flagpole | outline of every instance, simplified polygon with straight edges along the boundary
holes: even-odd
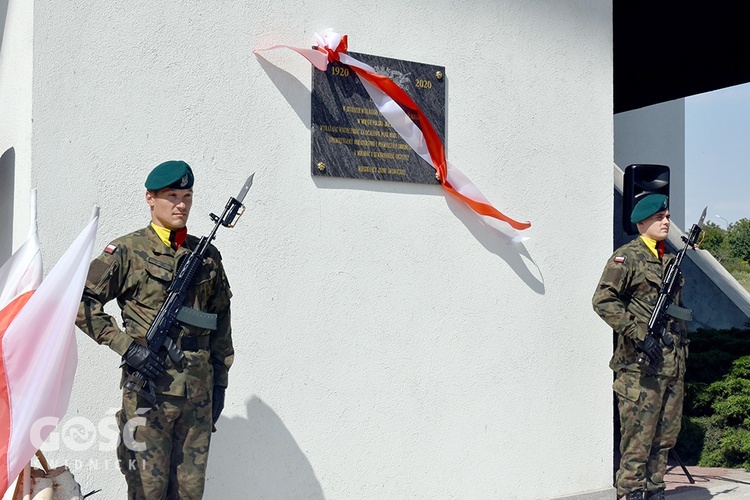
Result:
[[[31,488],[31,475],[30,477],[31,462],[29,461],[25,466],[18,478],[16,488],[13,498],[15,500],[19,484],[23,482],[23,500],[30,500]],[[30,218],[29,237],[31,237],[37,233],[37,191],[34,187],[31,192],[30,209]]]
[[[37,192],[36,188],[31,189],[30,212],[30,220],[28,237],[30,238],[37,233]]]
[[[43,454],[41,450],[37,450],[36,455],[37,458],[45,473],[49,473],[50,472],[50,468],[45,456]]]
[[[17,478],[12,498],[10,499],[14,500],[18,498],[19,492],[22,486],[23,481],[22,477],[24,472],[23,469]]]
[[[30,462],[26,464],[22,473],[23,475],[23,500],[30,500],[31,488],[30,463]]]

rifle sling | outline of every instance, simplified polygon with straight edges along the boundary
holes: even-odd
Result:
[[[670,317],[681,320],[688,321],[692,321],[692,310],[678,306],[672,303],[667,309],[667,313]]]
[[[184,306],[183,306],[176,315],[176,319],[182,323],[185,324],[211,330],[216,330],[217,326],[217,315],[213,313],[208,313],[200,311]]]

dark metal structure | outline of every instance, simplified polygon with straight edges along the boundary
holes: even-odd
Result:
[[[747,50],[750,46],[750,4],[740,0],[716,0],[711,2],[690,0],[613,0],[614,88],[614,112],[619,113],[667,101],[750,82],[750,66],[747,62]]]

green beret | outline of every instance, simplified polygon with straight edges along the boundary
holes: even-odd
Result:
[[[632,223],[637,223],[642,221],[655,214],[668,209],[668,196],[661,194],[649,194],[640,200],[633,209],[630,219]]]
[[[146,189],[150,191],[157,191],[161,189],[169,187],[175,189],[187,189],[192,188],[194,181],[193,173],[190,167],[186,162],[177,160],[172,160],[161,163],[151,171],[146,180],[145,185]]]

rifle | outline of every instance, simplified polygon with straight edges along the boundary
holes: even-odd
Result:
[[[673,340],[667,333],[667,325],[670,314],[670,308],[683,311],[689,315],[689,311],[677,307],[673,304],[678,288],[681,275],[680,266],[687,250],[694,247],[702,231],[702,227],[707,211],[706,206],[697,224],[693,225],[688,236],[681,237],[685,244],[668,267],[662,282],[661,289],[655,306],[648,323],[648,334],[654,337],[665,346],[672,346]],[[654,375],[658,368],[650,364],[646,356],[642,352],[636,361],[639,365],[643,365],[647,374]]]
[[[182,259],[175,275],[167,291],[167,298],[157,313],[146,334],[147,347],[158,356],[163,348],[174,363],[183,363],[185,357],[183,352],[169,335],[170,331],[176,326],[180,318],[178,317],[188,292],[193,284],[194,279],[203,264],[208,248],[220,225],[232,228],[244,212],[243,200],[252,185],[254,174],[251,174],[236,197],[230,197],[221,216],[211,213],[210,216],[215,225],[209,235],[201,238],[195,250],[190,253]],[[133,371],[124,385],[126,389],[134,391],[152,404],[156,403],[155,385],[153,381],[144,377],[139,371]]]

